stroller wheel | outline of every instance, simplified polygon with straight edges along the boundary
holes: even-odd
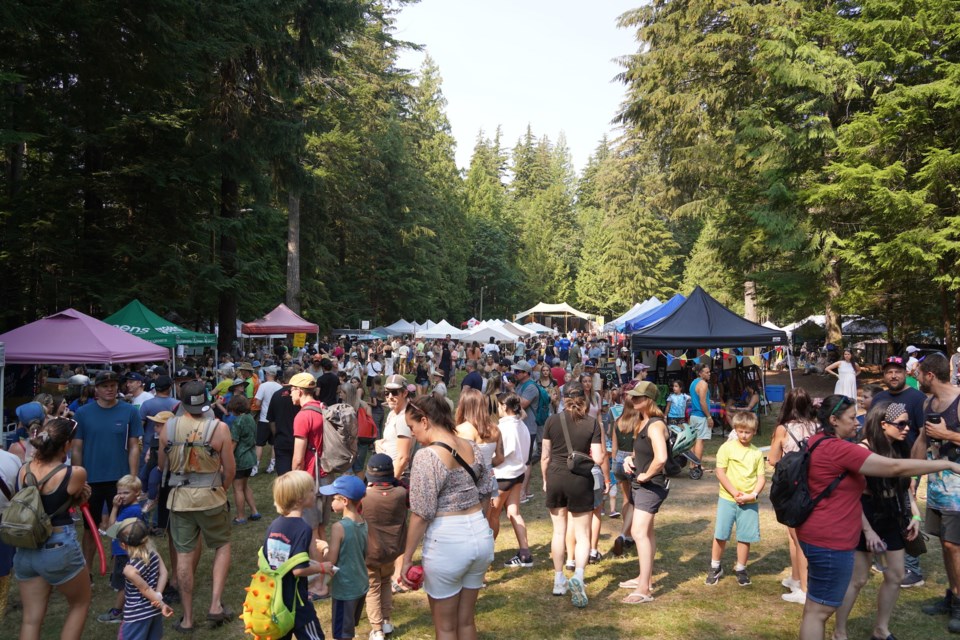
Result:
[[[703,474],[702,466],[694,466],[690,468],[689,474],[690,478],[694,480],[698,480],[702,478]]]

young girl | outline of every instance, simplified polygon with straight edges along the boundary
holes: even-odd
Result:
[[[430,378],[429,365],[427,364],[424,356],[421,354],[417,356],[417,361],[415,378],[415,382],[418,388],[417,396],[418,396],[427,394],[430,382]]]
[[[686,410],[690,400],[690,396],[683,392],[683,388],[680,380],[675,380],[672,384],[672,393],[667,397],[666,406],[666,415],[668,424],[680,424],[686,422]]]
[[[533,567],[533,558],[530,552],[525,523],[520,511],[520,501],[531,443],[529,431],[521,419],[522,410],[519,396],[511,391],[498,395],[498,406],[499,424],[495,428],[499,432],[502,443],[502,457],[492,468],[497,481],[499,493],[493,500],[488,513],[488,520],[495,539],[498,535],[500,527],[500,515],[504,505],[518,542],[518,553],[503,565],[507,567]],[[476,402],[478,407],[483,405]]]
[[[130,559],[123,570],[124,582],[124,600],[123,619],[119,637],[129,640],[159,640],[163,634],[162,617],[173,616],[173,609],[163,601],[162,594],[167,582],[167,571],[150,538],[147,525],[140,518],[127,518],[111,526],[106,532],[109,537],[115,538]]]
[[[253,468],[257,461],[255,450],[256,424],[250,413],[250,406],[248,398],[243,393],[235,393],[228,403],[228,408],[231,414],[235,417],[230,426],[232,440],[235,444],[234,453],[236,464],[236,474],[233,484],[237,515],[233,520],[233,524],[238,525],[246,524],[245,508],[248,504],[251,512],[250,520],[256,521],[261,519],[254,500],[254,496],[249,484],[249,479]]]

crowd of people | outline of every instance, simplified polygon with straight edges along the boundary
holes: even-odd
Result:
[[[292,353],[282,342],[275,349],[187,362],[172,373],[157,365],[138,369],[54,372],[74,386],[70,399],[43,394],[17,408],[18,429],[0,457],[0,478],[13,493],[26,484],[38,484],[54,532],[40,549],[15,549],[0,543],[0,574],[13,572],[23,601],[22,639],[38,638],[54,586],[69,603],[62,638],[81,638],[91,599],[94,550],[101,532],[113,538],[110,585],[118,595],[97,621],[121,624],[123,638],[160,638],[162,617],[181,609],[173,630],[183,633],[237,619],[226,585],[231,566],[231,530],[262,519],[249,478],[276,473],[272,496],[278,513],[264,539],[263,556],[274,569],[302,551],[310,555],[290,577],[298,638],[323,638],[312,602],[331,599],[333,638],[353,638],[365,609],[372,640],[391,634],[393,595],[421,586],[414,560],[419,551],[437,638],[476,638],[475,608],[506,512],[518,549],[503,565],[521,570],[535,566],[523,513],[532,496],[532,468],[539,461],[543,499],[551,521],[552,593],[583,609],[590,602],[584,567],[603,559],[599,544],[602,518],[621,519],[610,553],[618,556],[635,546],[638,575],[620,583],[628,606],[655,601],[656,516],[669,499],[673,429],[689,424],[694,435],[692,478],[702,478],[704,441],[728,434],[716,455],[718,498],[706,586],[721,582],[726,544],[736,538],[735,580],[749,587],[749,546],[760,539],[760,501],[768,469],[789,453],[812,447],[809,484],[812,495],[827,493],[804,524],[786,531],[791,559],[784,600],[804,605],[801,638],[822,638],[828,618],[836,613],[835,640],[844,640],[850,612],[873,565],[883,571],[873,638],[891,639],[890,617],[900,589],[923,583],[919,564],[921,528],[941,539],[950,589],[927,613],[950,615],[949,629],[960,633],[960,539],[959,390],[951,380],[951,362],[941,354],[929,354],[913,368],[918,390],[906,383],[908,363],[896,355],[883,364],[884,387],[856,384],[859,367],[850,353],[826,369],[839,375],[843,390],[818,404],[800,387],[786,394],[766,458],[752,441],[759,431],[757,386],[748,380],[739,396],[718,404],[710,362],[699,362],[665,392],[627,352],[607,339],[576,335],[510,344],[414,340],[320,343]],[[344,469],[324,461],[326,410],[343,405],[375,425],[375,435],[358,440],[356,459]],[[920,513],[911,477],[930,474],[926,517]],[[87,503],[93,522],[78,537],[69,508]],[[196,581],[212,585],[205,614],[193,608]],[[214,554],[209,576],[196,575],[204,548]],[[167,537],[169,572],[152,539]]]

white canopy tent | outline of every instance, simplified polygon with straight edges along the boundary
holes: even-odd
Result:
[[[454,327],[445,320],[442,320],[438,323],[434,324],[431,327],[415,332],[418,337],[429,339],[437,339],[444,338],[449,335],[450,337],[459,339],[463,337],[466,333]]]
[[[497,319],[489,322],[487,326],[492,326],[501,330],[505,333],[513,335],[515,339],[519,337],[527,337],[530,333],[518,327],[512,323],[507,322]]]
[[[527,316],[535,314],[548,315],[557,317],[574,316],[587,320],[594,320],[595,316],[575,309],[566,303],[562,303],[552,304],[540,302],[535,306],[527,310],[516,315],[513,320],[518,320]]]
[[[386,327],[385,330],[392,335],[414,334],[415,330],[414,324],[409,322],[404,319],[401,319]]]
[[[628,319],[636,317],[661,305],[661,301],[654,296],[643,302],[637,303],[629,310],[615,319],[603,325],[602,329],[606,332],[612,332],[618,330],[617,327],[623,323]]]
[[[463,337],[463,341],[476,341],[482,344],[489,342],[491,336],[495,341],[510,342],[515,342],[517,336],[493,325],[484,321]]]
[[[555,334],[556,332],[551,328],[536,322],[528,322],[530,323],[525,323],[522,327],[537,334]]]

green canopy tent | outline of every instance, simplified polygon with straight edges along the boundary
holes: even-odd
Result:
[[[144,305],[139,300],[134,299],[124,307],[102,321],[147,341],[171,349],[173,356],[173,368],[176,369],[176,349],[177,345],[192,346],[211,346],[216,347],[217,340],[215,334],[199,333],[181,327],[163,318]]]

